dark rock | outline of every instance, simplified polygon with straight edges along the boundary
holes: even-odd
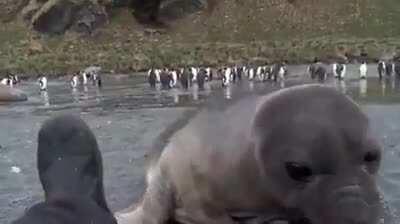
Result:
[[[42,5],[32,18],[31,22],[33,29],[43,33],[54,34],[62,34],[70,29],[77,32],[90,33],[95,29],[107,22],[108,16],[104,6],[93,0],[49,0],[44,4]],[[25,17],[29,17],[29,10],[34,11],[35,6],[33,3],[31,7],[26,9]]]
[[[39,32],[55,34],[61,34],[65,32],[71,25],[74,17],[73,13],[75,12],[74,8],[75,4],[68,0],[50,0],[45,3],[32,19],[32,27]]]
[[[129,6],[130,2],[130,0],[110,0],[113,7],[125,7]]]
[[[143,24],[156,25],[160,25],[164,26],[166,22],[184,17],[185,16],[206,8],[213,8],[215,0],[131,0],[129,7],[132,9],[132,13],[138,22]]]
[[[162,0],[132,0],[130,6],[131,9],[133,10],[132,13],[137,20],[138,22],[146,24],[154,24],[159,22],[158,18],[159,14],[159,11]]]
[[[90,34],[96,29],[107,22],[108,18],[107,13],[104,7],[98,4],[94,4],[90,2],[91,3],[85,3],[85,5],[82,5],[76,14],[74,23],[73,24],[71,29],[76,32]]]
[[[204,0],[193,0],[189,1],[185,0],[170,0],[162,3],[160,7],[160,19],[170,21],[178,19],[183,18],[188,15],[198,12],[198,11],[206,8],[208,3]]]

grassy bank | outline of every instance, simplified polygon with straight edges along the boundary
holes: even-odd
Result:
[[[186,18],[171,22],[169,30],[157,30],[145,29],[135,22],[128,11],[122,9],[114,10],[109,24],[98,30],[91,37],[68,33],[63,36],[48,37],[32,32],[17,20],[0,25],[0,69],[26,73],[36,73],[40,72],[55,73],[72,72],[94,64],[100,65],[109,71],[122,72],[140,71],[152,66],[210,65],[250,62],[261,63],[269,63],[279,60],[287,60],[291,63],[307,63],[315,56],[328,59],[339,57],[345,54],[357,56],[362,52],[366,52],[372,60],[385,56],[389,57],[400,52],[400,27],[395,25],[400,19],[400,4],[395,0],[321,0],[312,4],[288,4],[286,0],[248,0],[246,4],[222,0],[212,14],[204,13],[193,14]]]

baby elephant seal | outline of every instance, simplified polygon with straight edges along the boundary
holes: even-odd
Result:
[[[116,220],[113,216],[106,203],[103,187],[102,158],[95,137],[89,128],[81,119],[71,116],[60,116],[47,121],[42,127],[39,133],[38,142],[37,161],[40,179],[45,195],[45,201],[35,205],[28,210],[25,215],[13,223],[16,224],[117,224]]]
[[[142,201],[137,205],[118,214],[117,218],[120,224],[159,224],[174,221],[185,224],[279,223],[304,224],[377,224],[381,214],[381,205],[376,183],[376,178],[381,158],[381,148],[370,131],[367,117],[353,101],[341,93],[332,88],[319,85],[304,85],[284,89],[266,96],[244,99],[222,111],[207,109],[201,112],[183,128],[174,134],[156,162],[151,167],[147,176],[147,188]]]

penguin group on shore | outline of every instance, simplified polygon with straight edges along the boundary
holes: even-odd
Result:
[[[381,60],[383,59],[379,60],[377,69],[379,77],[380,81],[381,80],[385,77],[389,77],[393,75],[393,74],[400,75],[400,66],[399,61],[389,60]]]
[[[307,72],[312,80],[317,79],[322,82],[326,80],[329,74],[332,74],[335,79],[342,80],[346,79],[347,67],[346,63],[342,62],[335,62],[331,64],[331,72],[329,72],[328,65],[324,63],[317,58],[315,58],[313,62],[307,67]],[[377,70],[379,79],[381,80],[385,77],[390,77],[393,75],[400,77],[400,60],[379,60],[377,64]],[[363,80],[368,78],[369,71],[369,67],[367,62],[368,61],[364,59],[360,61],[358,71],[359,79]]]
[[[98,72],[93,71],[91,72],[82,72],[82,84],[84,85],[88,85],[89,81],[93,82],[92,83],[92,85],[100,87],[102,86],[102,81],[101,77],[98,73]]]
[[[89,71],[77,72],[73,74],[68,83],[71,88],[75,89],[79,87],[79,85],[87,86],[91,82],[93,86],[101,87],[102,85],[102,81],[101,76],[97,70],[92,70],[94,71]],[[42,74],[38,79],[39,90],[42,91],[47,91],[48,89],[48,80],[46,76],[47,75]],[[6,82],[7,80],[3,81]]]
[[[269,65],[255,66],[226,66],[218,68],[204,67],[197,67],[193,66],[179,69],[175,68],[170,69],[166,68],[161,69],[155,68],[149,69],[147,73],[147,80],[151,88],[155,88],[159,82],[162,89],[167,89],[178,88],[178,83],[182,89],[187,89],[197,83],[200,90],[204,89],[204,84],[215,79],[220,80],[222,87],[226,87],[232,84],[242,80],[243,77],[247,77],[248,81],[258,81],[263,82],[270,80],[275,82],[284,80],[288,72],[286,63],[278,63],[267,66]]]

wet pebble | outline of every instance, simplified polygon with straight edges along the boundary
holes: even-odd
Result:
[[[28,202],[33,201],[33,198],[31,196],[27,195],[23,196],[20,197],[16,198],[15,198],[9,201],[8,205],[11,207],[17,207],[22,205],[26,205]]]
[[[16,166],[12,166],[10,172],[14,173],[18,173],[17,174],[21,172],[21,168],[20,168]]]

